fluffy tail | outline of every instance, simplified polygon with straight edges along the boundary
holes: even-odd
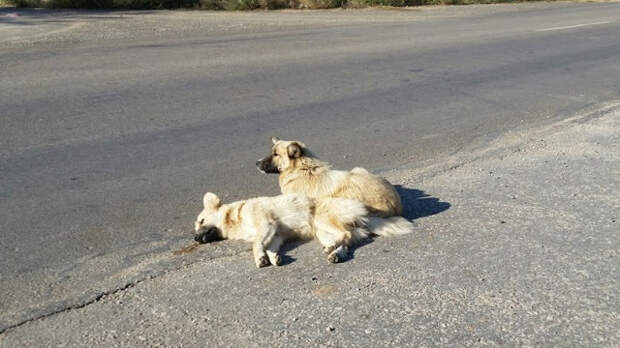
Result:
[[[364,205],[360,201],[343,198],[328,198],[326,199],[322,199],[317,202],[316,211],[316,215],[324,216],[328,216],[333,219],[338,221],[343,224],[348,225],[365,225],[367,222],[367,211]]]
[[[395,236],[407,234],[414,232],[414,225],[410,222],[404,218],[399,216],[394,216],[386,218],[376,217],[369,217],[366,225],[366,229],[372,234],[383,236]]]

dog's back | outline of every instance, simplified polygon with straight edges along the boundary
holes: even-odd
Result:
[[[273,145],[270,155],[258,160],[256,164],[259,170],[265,173],[278,173],[280,186],[282,193],[302,193],[312,198],[321,199],[338,197],[359,200],[364,204],[370,214],[381,217],[400,216],[402,212],[402,205],[399,195],[390,183],[382,177],[372,174],[362,168],[355,168],[350,171],[332,170],[329,164],[318,160],[304,144],[298,141],[287,141],[273,137],[272,141]]]
[[[350,171],[332,170],[328,164],[317,159],[303,143],[298,141],[286,141],[273,136],[271,154],[261,159],[256,162],[257,168],[264,173],[278,173],[280,186],[282,193],[304,193],[312,198],[321,199],[332,197],[339,197],[353,199],[361,201],[372,215],[381,217],[400,216],[402,212],[402,205],[399,195],[389,182],[383,178],[372,174],[362,168],[356,168]]]
[[[314,204],[307,196],[300,194],[284,194],[279,196],[269,197],[260,197],[247,200],[243,210],[243,214],[252,225],[251,229],[259,229],[261,224],[268,223],[275,223],[280,226],[278,229],[281,236],[286,239],[291,238],[312,238],[312,230],[311,221]]]
[[[382,217],[397,216],[402,215],[402,205],[399,195],[391,184],[382,177],[372,174],[362,168],[355,168],[350,171],[333,170],[326,165],[319,167],[314,167],[312,172],[302,168],[290,171],[281,176],[280,184],[283,193],[303,193],[316,199],[333,198],[346,198],[361,201],[371,215]]]
[[[402,215],[402,203],[400,197],[394,187],[384,178],[370,173],[362,168],[354,168],[350,173],[347,181],[342,182],[341,186],[335,192],[342,191],[339,196],[359,200],[365,204],[370,214],[381,217],[398,216]]]

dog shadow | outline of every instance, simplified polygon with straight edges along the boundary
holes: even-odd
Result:
[[[443,202],[439,199],[431,196],[427,194],[422,190],[407,188],[400,185],[394,185],[401,199],[403,206],[403,217],[412,222],[417,219],[434,215],[442,212],[450,208],[451,204],[447,202]]]
[[[280,259],[281,257],[281,262],[280,266],[285,266],[296,261],[296,258],[292,257],[288,254],[291,250],[295,249],[300,246],[309,242],[308,240],[293,240],[289,241],[286,241],[281,247],[279,251]]]
[[[451,204],[448,202],[444,202],[439,199],[428,194],[421,190],[403,187],[402,185],[396,185],[394,186],[400,197],[402,202],[403,208],[402,216],[411,222],[415,222],[416,219],[422,218],[438,214],[450,208]],[[350,247],[349,253],[347,258],[341,262],[346,262],[354,258],[355,250],[362,247],[366,246],[374,241],[374,237],[370,237],[365,240]]]

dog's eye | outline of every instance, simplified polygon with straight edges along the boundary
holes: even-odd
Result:
[[[271,156],[276,157],[279,155],[276,153],[275,153]]]
[[[204,222],[204,218],[200,220],[199,223],[201,226]]]

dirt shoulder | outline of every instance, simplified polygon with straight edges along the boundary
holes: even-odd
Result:
[[[573,2],[541,2],[534,3],[500,4],[460,6],[435,6],[404,8],[377,8],[355,9],[254,11],[244,12],[176,10],[130,11],[84,10],[19,9],[10,7],[0,8],[0,47],[8,48],[43,47],[83,44],[99,44],[112,40],[147,40],[215,37],[223,35],[274,32],[299,29],[312,29],[328,30],[333,27],[430,20],[436,18],[458,18],[524,11],[543,10],[564,6],[572,6]]]

